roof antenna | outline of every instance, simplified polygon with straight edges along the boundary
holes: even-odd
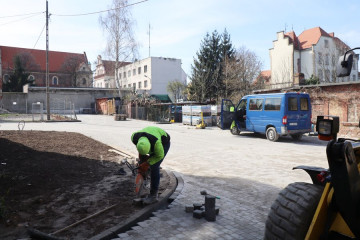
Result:
[[[285,22],[285,28],[284,32],[286,33],[287,25]]]

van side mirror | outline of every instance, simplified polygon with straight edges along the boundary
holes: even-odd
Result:
[[[346,54],[345,52],[345,55],[340,56],[338,61],[337,68],[337,77],[345,77],[350,75],[352,67],[353,61],[353,54]]]

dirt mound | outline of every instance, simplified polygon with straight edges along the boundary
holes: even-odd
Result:
[[[135,196],[134,191],[134,180],[129,170],[124,167],[128,174],[123,176],[115,174],[120,167],[121,156],[109,151],[110,147],[92,139],[76,133],[62,132],[20,131],[0,131],[0,239],[8,239],[23,238],[27,236],[26,228],[31,227],[49,234],[56,232],[80,220],[116,204],[117,206],[106,212],[83,223],[54,235],[60,237],[74,239],[86,239],[122,222],[134,213],[140,209],[131,204]],[[160,190],[166,189],[168,182],[168,175],[161,179]]]

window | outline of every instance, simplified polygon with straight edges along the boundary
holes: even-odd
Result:
[[[131,84],[128,84],[128,88],[131,88]]]
[[[119,79],[121,79],[122,75],[123,74],[119,73]]]
[[[141,67],[138,67],[138,74],[141,74]]]
[[[4,80],[3,79],[4,83],[8,83],[10,78],[11,77],[7,74],[4,74],[3,78]]]
[[[136,74],[136,69],[133,69],[133,76],[137,75]]]
[[[131,71],[129,69],[128,71],[128,77],[132,76],[131,75]]]
[[[300,110],[303,111],[308,111],[309,109],[308,98],[300,98]]]
[[[85,77],[84,79],[83,77],[82,81],[82,85],[86,85],[87,82]]]
[[[356,75],[352,75],[352,80],[355,81],[356,81]]]
[[[136,87],[136,83],[133,83],[133,88],[135,91]]]
[[[147,65],[145,65],[144,68],[144,73],[148,72],[147,71]]]
[[[326,54],[325,57],[325,65],[329,65],[329,54]]]
[[[148,87],[148,83],[146,79],[144,82],[144,88],[147,88]]]
[[[250,99],[249,106],[249,110],[256,111],[261,111],[263,107],[263,99]]]
[[[325,78],[327,82],[330,82],[331,81],[330,76],[330,70],[326,69],[328,70],[325,70]]]
[[[323,58],[322,53],[318,53],[318,63],[321,64],[322,64],[323,60]]]
[[[123,77],[126,78],[126,72],[123,72]]]
[[[352,69],[355,70],[356,70],[356,61],[353,61]]]
[[[58,77],[57,76],[53,76],[52,81],[53,86],[54,85],[58,85]]]
[[[323,73],[321,69],[319,70],[318,71],[318,77],[320,81],[323,81]]]
[[[267,98],[265,101],[265,110],[270,111],[278,111],[280,110],[281,102],[281,98]]]
[[[142,86],[141,82],[138,82],[138,89],[141,89],[142,87]]]
[[[291,111],[298,111],[298,101],[297,97],[289,97],[288,100],[288,110]]]
[[[325,46],[325,48],[329,48],[329,41],[328,40],[324,40]]]
[[[126,85],[124,85],[123,88],[126,88]]]

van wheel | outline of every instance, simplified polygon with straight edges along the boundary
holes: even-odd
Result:
[[[237,126],[235,126],[230,129],[231,134],[235,135],[239,135],[240,133],[240,131]]]
[[[322,194],[323,186],[300,182],[289,184],[289,185],[279,193],[278,197],[272,205],[266,221],[265,234],[264,240],[280,239],[297,240],[304,240]]]
[[[303,134],[291,134],[290,136],[295,140],[300,140],[302,138]]]
[[[277,141],[279,139],[279,135],[274,127],[269,127],[266,132],[266,136],[268,140],[273,141]]]

